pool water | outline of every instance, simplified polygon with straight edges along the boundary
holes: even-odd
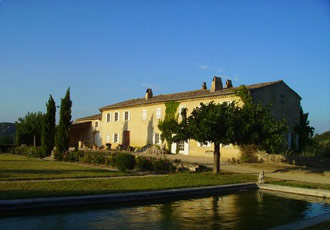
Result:
[[[28,211],[7,215],[0,216],[0,230],[11,229],[93,229],[186,229],[233,229],[237,230],[244,229],[265,229],[295,221],[308,218],[330,212],[330,204],[321,199],[313,199],[308,197],[296,196],[288,194],[251,190],[234,194],[220,195],[214,195],[207,197],[167,201],[151,204],[144,203],[119,206],[104,205],[104,206],[77,208],[73,209],[66,208],[47,210]]]

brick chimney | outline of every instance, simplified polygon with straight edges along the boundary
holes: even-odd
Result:
[[[147,100],[152,98],[153,96],[152,89],[150,88],[148,88],[145,95],[145,99]]]
[[[213,92],[223,89],[223,86],[221,78],[219,77],[214,76],[213,79],[212,84],[211,82],[211,87],[210,92]]]
[[[227,79],[226,82],[225,88],[232,88],[233,87],[232,82],[231,80]]]
[[[206,82],[203,82],[202,86],[202,90],[206,90],[207,88]]]

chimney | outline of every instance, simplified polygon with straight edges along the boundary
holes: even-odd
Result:
[[[210,92],[213,92],[223,89],[222,81],[220,77],[218,77],[214,76],[213,79],[212,84],[211,82],[211,87]]]
[[[232,82],[231,80],[227,79],[226,82],[225,88],[232,88],[233,87]]]
[[[152,89],[150,88],[148,88],[145,95],[145,99],[147,100],[152,98],[153,96]]]
[[[207,88],[206,82],[203,82],[202,86],[202,90],[206,90]]]

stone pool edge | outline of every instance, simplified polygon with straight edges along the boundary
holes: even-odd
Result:
[[[38,198],[20,199],[6,200],[0,200],[0,212],[12,211],[30,209],[67,206],[73,206],[95,204],[115,204],[127,202],[146,201],[151,201],[156,199],[177,198],[198,195],[205,195],[215,193],[222,193],[250,189],[258,189],[258,185],[255,183],[241,183],[235,184],[213,186],[209,186],[188,188],[174,189],[151,191],[120,193],[93,195],[73,196]]]
[[[314,189],[305,188],[297,187],[286,186],[270,184],[257,184],[258,188],[264,190],[276,191],[290,193],[308,196],[320,197],[326,199],[330,199],[330,190]]]

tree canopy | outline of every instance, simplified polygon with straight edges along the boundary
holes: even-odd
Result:
[[[55,131],[56,111],[56,107],[55,102],[51,94],[47,103],[46,102],[47,111],[44,117],[43,123],[42,126],[42,133],[41,140],[43,153],[48,156],[50,155],[54,147]]]
[[[309,123],[308,116],[309,114],[308,113],[304,113],[302,107],[300,109],[300,122],[294,127],[294,131],[299,135],[298,144],[299,145],[298,148],[299,151],[304,151],[308,145],[314,145],[312,137],[314,134],[314,127],[310,126]]]
[[[241,98],[243,105],[238,107],[234,102],[217,104],[213,102],[206,104],[201,103],[199,107],[193,109],[190,115],[187,117],[187,109],[182,109],[182,121],[178,123],[176,119],[169,119],[168,125],[160,127],[162,132],[175,133],[176,135],[168,136],[168,140],[176,142],[192,139],[203,143],[210,142],[214,144],[214,160],[213,173],[219,173],[220,169],[220,144],[226,145],[232,143],[232,144],[245,145],[252,144],[257,145],[260,149],[264,149],[270,152],[276,152],[283,144],[283,133],[287,127],[285,120],[277,121],[272,117],[270,110],[270,105],[265,107],[257,103],[253,103],[248,90],[244,85],[234,93]]]
[[[32,143],[34,147],[35,147],[40,144],[42,125],[44,115],[40,112],[36,112],[32,113],[28,112],[25,117],[19,117],[17,122],[16,120],[15,124],[16,122],[16,142],[18,145],[23,144],[31,145]]]
[[[72,102],[70,98],[70,87],[69,87],[66,92],[66,93],[65,97],[61,99],[60,115],[60,119],[57,131],[56,140],[56,153],[55,157],[60,160],[62,157],[63,152],[67,151],[69,147],[69,131],[71,124],[71,110]]]

